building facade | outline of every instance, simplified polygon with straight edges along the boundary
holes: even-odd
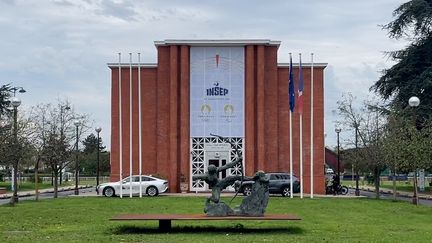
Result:
[[[112,82],[111,114],[112,119],[111,134],[111,180],[115,181],[133,174],[156,174],[169,180],[169,192],[180,192],[180,183],[186,181],[189,191],[205,191],[210,190],[204,182],[191,180],[192,175],[205,172],[209,164],[221,166],[235,158],[231,146],[210,134],[215,134],[226,137],[243,153],[244,158],[243,163],[244,173],[250,176],[260,169],[269,172],[290,172],[289,157],[289,110],[288,87],[289,64],[277,63],[279,41],[263,40],[167,40],[155,42],[158,55],[156,64],[126,63],[110,63]],[[313,66],[313,126],[311,126],[311,63],[303,63],[303,78],[304,82],[302,123],[303,127],[302,145],[303,155],[303,186],[306,193],[310,191],[311,176],[314,180],[314,193],[325,193],[324,162],[324,98],[323,81],[325,64],[316,62]],[[292,115],[293,165],[294,174],[300,176],[300,114],[295,110]],[[221,178],[231,175],[240,175],[242,167],[234,167],[220,174]],[[293,70],[296,89],[298,80],[299,64],[294,64]],[[311,175],[310,161],[311,151],[313,155],[313,171]],[[311,128],[313,129],[313,147],[311,150]]]

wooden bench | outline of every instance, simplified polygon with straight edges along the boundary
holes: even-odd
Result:
[[[6,194],[7,191],[5,187],[0,187],[0,194]]]
[[[237,216],[215,217],[208,216],[201,214],[125,214],[121,215],[117,215],[109,220],[116,221],[144,220],[159,220],[159,230],[166,232],[171,230],[171,221],[174,220],[231,220],[229,221],[236,220],[302,220],[298,216],[285,214],[267,214],[261,217],[249,216]]]

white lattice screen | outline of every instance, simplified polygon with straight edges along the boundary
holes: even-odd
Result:
[[[207,165],[205,159],[205,154],[204,145],[206,144],[225,143],[220,138],[214,137],[191,137],[191,155],[190,159],[191,165],[191,175],[201,174],[205,173],[207,169]],[[238,137],[230,137],[229,140],[234,146],[231,151],[230,158],[231,163],[235,158],[235,149],[239,149],[243,155],[244,153],[244,138]],[[192,181],[192,177],[190,184],[191,191],[204,191],[209,190],[205,182],[200,180],[196,181]],[[241,170],[240,166],[236,166],[228,170],[227,176],[232,175],[241,175]],[[243,161],[243,169],[244,167],[244,159]]]

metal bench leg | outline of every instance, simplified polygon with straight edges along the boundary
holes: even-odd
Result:
[[[171,230],[171,220],[164,219],[162,220],[163,219],[159,220],[159,230],[165,232],[167,232]]]

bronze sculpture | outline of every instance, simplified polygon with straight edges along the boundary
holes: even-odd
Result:
[[[242,176],[229,176],[219,180],[219,172],[232,168],[237,165],[242,166],[243,158],[241,152],[236,148],[235,151],[236,157],[233,162],[228,163],[223,166],[217,167],[214,165],[209,165],[207,172],[203,174],[193,175],[192,180],[203,180],[212,188],[212,195],[206,200],[204,212],[209,216],[247,215],[263,216],[268,200],[268,180],[263,171],[257,172],[254,177],[244,177],[242,169]],[[231,185],[236,181],[240,180],[241,183],[245,180],[255,180],[253,188],[253,194],[244,199],[241,205],[234,210],[232,209],[225,203],[220,201],[220,197],[221,191]],[[236,147],[223,137],[211,134],[213,136],[217,136],[223,141],[230,143],[232,147]],[[236,194],[233,199],[236,197],[237,193]]]

